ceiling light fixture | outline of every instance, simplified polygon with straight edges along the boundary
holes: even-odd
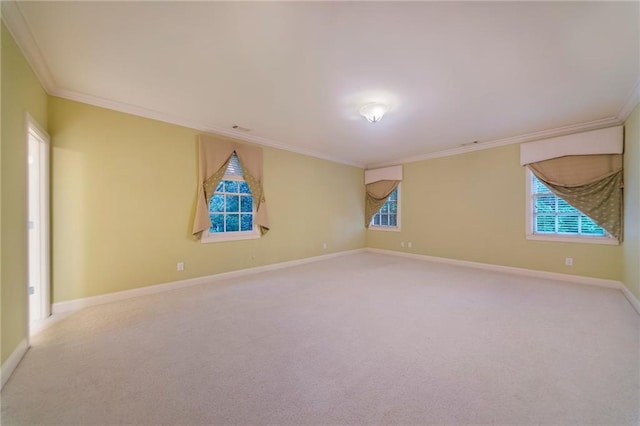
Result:
[[[388,111],[388,106],[384,104],[380,103],[369,103],[365,105],[360,109],[360,114],[364,116],[369,122],[374,123],[380,121],[385,113]]]

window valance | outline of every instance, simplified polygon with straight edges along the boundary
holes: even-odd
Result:
[[[368,184],[384,180],[398,181],[402,181],[403,177],[403,166],[401,165],[387,167],[367,170],[365,170],[365,184]]]
[[[623,150],[623,126],[614,127],[547,139],[520,144],[520,164],[525,165],[555,158],[572,155],[622,154]]]

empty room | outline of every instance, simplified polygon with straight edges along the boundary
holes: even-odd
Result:
[[[1,1],[0,289],[1,421],[2,425],[345,425],[490,424],[513,425],[640,425],[640,2],[363,2]]]

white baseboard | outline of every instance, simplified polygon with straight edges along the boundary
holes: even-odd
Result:
[[[450,259],[445,257],[428,256],[424,254],[417,254],[398,251],[372,248],[367,248],[367,252],[385,254],[413,259],[424,260],[431,262],[444,263],[449,265],[464,266],[470,268],[484,269],[490,271],[503,272],[508,274],[523,275],[529,277],[542,278],[579,284],[583,284],[609,288],[620,290],[640,316],[640,303],[633,294],[621,281],[609,280],[602,278],[585,277],[578,275],[562,274],[555,272],[537,271],[533,269],[519,268],[511,266],[493,265],[489,263],[472,262],[465,260]]]
[[[623,286],[622,282],[613,280],[573,275],[506,266],[476,262],[409,253],[383,249],[369,248],[368,251],[373,252],[434,262],[474,268],[519,275],[583,284],[598,286],[616,289],[621,289]]]
[[[610,288],[620,290],[625,296],[640,316],[640,304],[635,297],[621,281],[573,275],[528,269],[524,268],[512,267],[446,258],[416,254],[383,249],[372,248],[368,248],[367,251],[372,252],[434,262],[459,266],[475,268],[512,274],[561,281]]]
[[[344,251],[300,259],[222,273],[177,281],[154,285],[96,296],[55,303],[52,305],[52,314],[56,315],[62,313],[75,311],[87,307],[135,297],[158,293],[220,280],[233,278],[291,267],[315,262],[328,259],[352,254],[366,252],[366,248]]]
[[[19,344],[13,352],[0,368],[1,384],[0,388],[4,387],[5,384],[12,374],[26,353],[29,347],[28,339],[24,338]]]
[[[640,314],[640,302],[635,296],[627,287],[623,285],[621,289],[621,290],[635,310]]]

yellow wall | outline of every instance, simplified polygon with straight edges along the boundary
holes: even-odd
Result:
[[[519,165],[519,145],[508,146],[405,164],[401,198],[401,232],[367,231],[368,246],[378,248],[477,262],[618,280],[622,279],[622,248],[618,246],[533,241],[525,240],[525,169]],[[574,258],[574,267],[565,266],[565,257]],[[413,248],[401,248],[400,241],[412,242]]]
[[[624,234],[625,238],[623,245],[624,265],[623,281],[640,301],[640,174],[640,105],[638,105],[626,121],[625,126],[625,153],[624,164],[625,170],[624,174],[625,186],[624,194],[625,212]]]
[[[1,29],[2,33],[1,110],[2,121],[1,136],[1,210],[1,277],[1,319],[2,344],[1,359],[3,363],[28,333],[26,319],[28,311],[27,300],[27,251],[28,247],[27,232],[27,144],[25,128],[25,117],[28,112],[45,130],[47,125],[47,96],[36,77],[3,24]]]
[[[52,97],[49,104],[49,126],[52,143],[52,211],[53,255],[52,261],[53,303],[161,283],[364,247],[367,238],[363,227],[364,203],[363,170],[281,150],[263,147],[265,186],[271,230],[262,239],[205,244],[193,240],[190,234],[197,181],[196,131],[191,129]],[[185,272],[176,272],[177,261],[185,261]],[[325,241],[329,249],[322,249]]]

